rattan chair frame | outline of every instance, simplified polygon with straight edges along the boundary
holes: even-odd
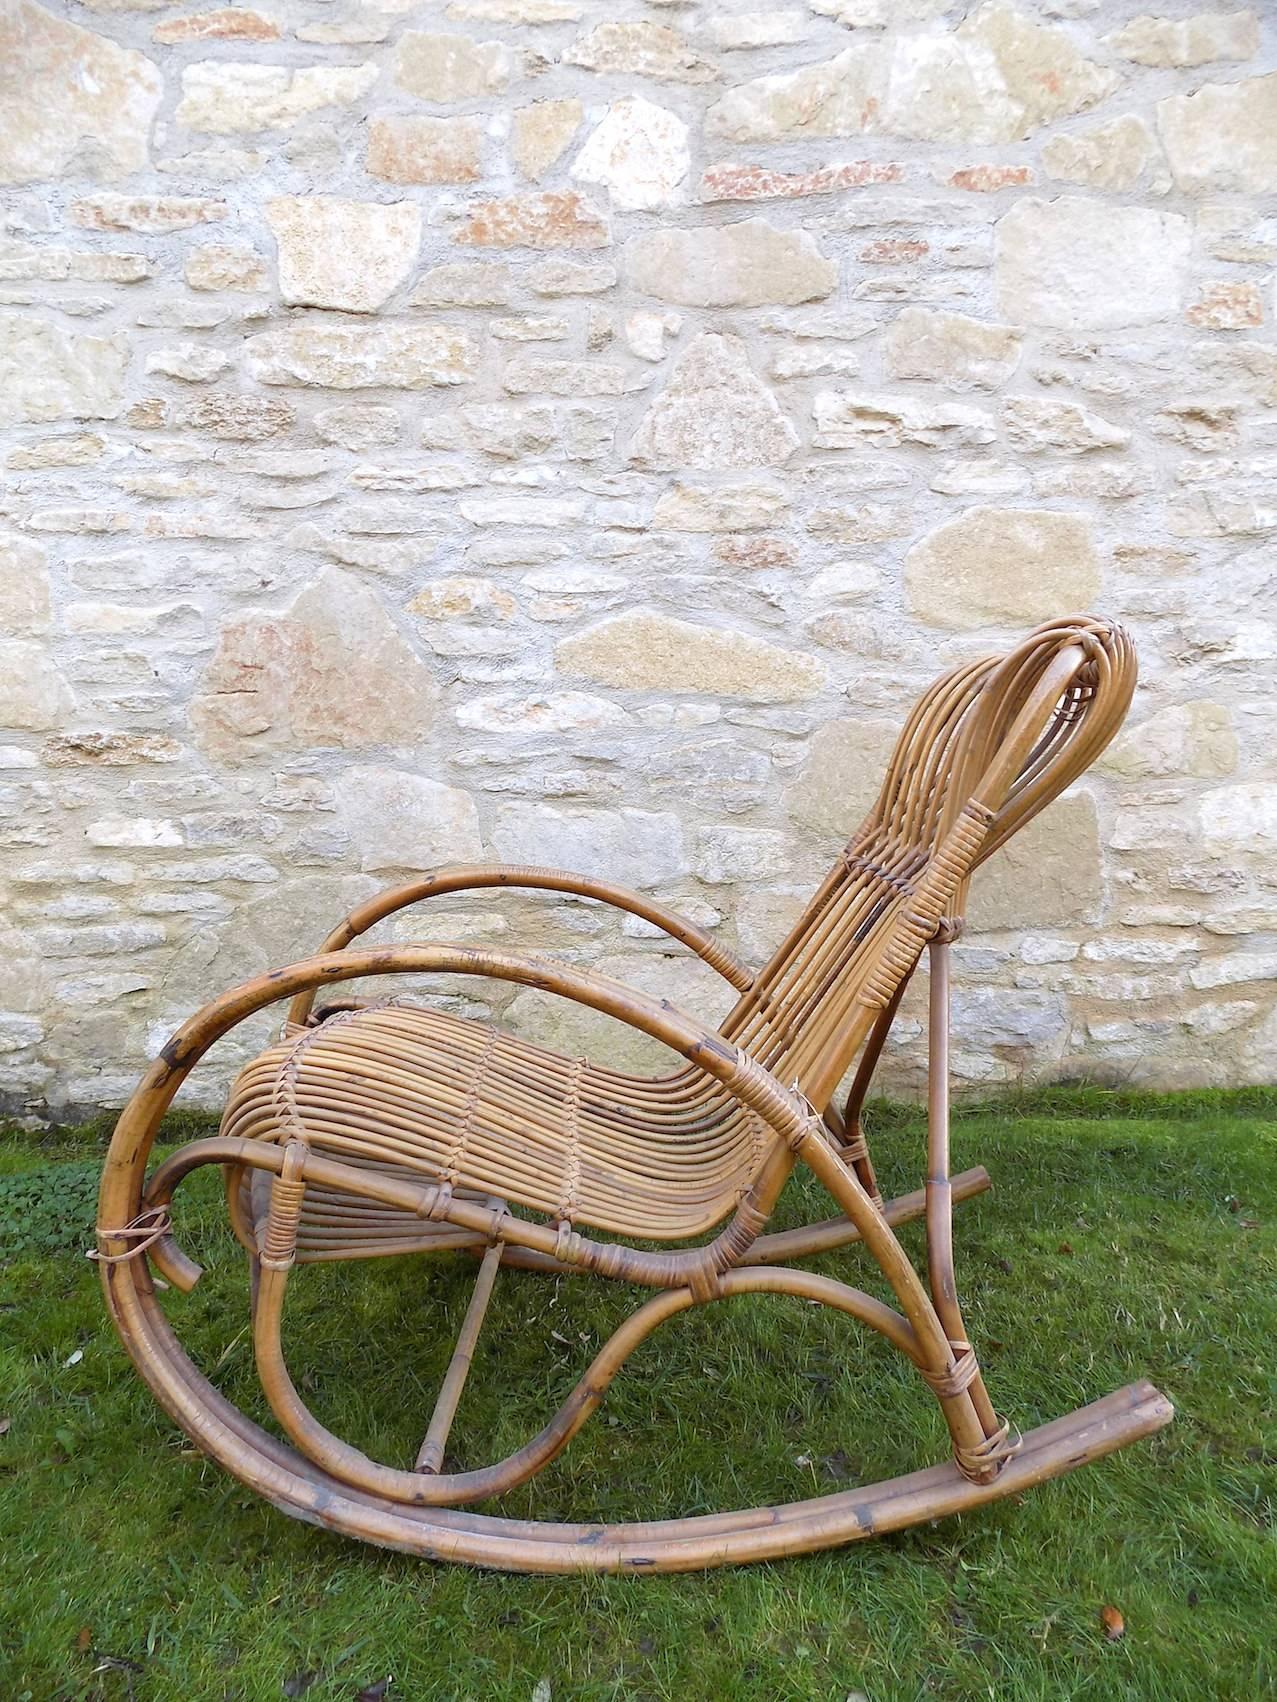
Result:
[[[1142,1381],[1020,1437],[994,1409],[956,1297],[952,1207],[989,1186],[983,1168],[950,1175],[948,1084],[950,957],[972,871],[1089,765],[1120,725],[1135,683],[1134,649],[1116,623],[1084,617],[1046,624],[1008,654],[956,667],[925,694],[906,723],[875,806],[768,965],[756,974],[703,929],[647,896],[565,871],[506,866],[445,869],[359,905],[328,938],[320,955],[259,977],[213,1000],[168,1041],[118,1121],[102,1180],[97,1251],[108,1305],[127,1349],[158,1399],[202,1449],[284,1511],[362,1539],[434,1557],[524,1571],[678,1570],[806,1552],[981,1505],[1096,1459],[1170,1422],[1171,1404]],[[952,1460],[889,1482],[779,1507],[628,1525],[564,1525],[463,1511],[521,1485],[555,1459],[602,1403],[614,1375],[655,1328],[688,1308],[755,1292],[788,1295],[832,1307],[886,1338],[920,1373],[949,1427]],[[477,1283],[432,1417],[411,1469],[380,1464],[329,1431],[307,1409],[286,1366],[280,1335],[287,1284],[296,1263],[450,1250],[478,1258]],[[444,1454],[493,1286],[503,1268],[592,1274],[657,1290],[607,1341],[561,1408],[522,1449],[486,1468],[451,1470]],[[740,995],[720,1030],[612,980],[553,959],[444,944],[355,945],[379,921],[438,895],[487,888],[554,890],[594,899],[649,921],[714,968]],[[249,1256],[253,1342],[261,1385],[287,1441],[278,1440],[234,1408],[185,1355],[158,1301],[153,1273],[188,1291],[201,1275],[173,1235],[171,1204],[182,1179],[209,1163],[224,1168],[231,1225]],[[350,981],[409,975],[481,976],[557,995],[622,1021],[681,1055],[683,1067],[652,1078],[612,1071],[418,1005],[344,997],[316,1008],[316,994]],[[866,1095],[905,988],[925,951],[929,964],[927,1169],[923,1189],[882,1201],[861,1117]],[[290,1000],[280,1039],[240,1073],[217,1136],[188,1143],[146,1175],[153,1140],[173,1096],[208,1049],[250,1016]],[[889,1286],[893,1304],[790,1262],[861,1241]],[[794,1166],[809,1168],[832,1200],[833,1215],[793,1230],[765,1231]],[[919,1216],[926,1222],[925,1270],[915,1269],[894,1229]],[[842,1111],[833,1104],[838,1083],[859,1059]],[[596,1240],[589,1227],[629,1239]]]

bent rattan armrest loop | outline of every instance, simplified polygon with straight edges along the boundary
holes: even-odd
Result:
[[[122,1155],[121,1169],[132,1170],[138,1156],[136,1141],[148,1152],[160,1119],[190,1071],[210,1047],[239,1024],[270,1004],[349,980],[387,975],[443,973],[486,976],[560,995],[628,1024],[673,1050],[717,1080],[728,1093],[757,1114],[783,1143],[796,1151],[809,1137],[814,1116],[809,1106],[732,1040],[677,1007],[587,970],[527,954],[434,944],[392,946],[326,953],[265,974],[227,991],[189,1019],[166,1043],[138,1087],[118,1123],[112,1153]],[[135,1215],[141,1200],[133,1200],[125,1213],[111,1183],[116,1174],[115,1157],[109,1157],[103,1180],[103,1225],[125,1224]]]
[[[495,889],[555,891],[596,900],[646,921],[694,952],[739,992],[747,992],[754,982],[754,972],[706,930],[667,905],[616,883],[549,867],[493,864],[447,866],[402,886],[388,889],[356,907],[323,942],[322,952],[339,951],[384,918],[425,900],[463,891]],[[288,1023],[304,1024],[311,1013],[314,988],[297,996],[288,1012]]]

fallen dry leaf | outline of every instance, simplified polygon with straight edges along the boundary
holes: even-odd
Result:
[[[1106,1639],[1110,1641],[1120,1640],[1124,1636],[1125,1628],[1123,1616],[1119,1610],[1112,1606],[1106,1606],[1101,1609],[1100,1619]]]

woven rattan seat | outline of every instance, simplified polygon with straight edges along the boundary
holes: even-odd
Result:
[[[994,1408],[957,1296],[952,1207],[989,1184],[982,1168],[950,1174],[947,1060],[951,943],[961,931],[969,881],[1012,835],[1085,771],[1120,726],[1136,680],[1132,644],[1115,622],[1081,616],[1045,624],[1003,655],[960,662],[925,691],[906,720],[875,803],[788,934],[759,968],[743,963],[724,941],[656,900],[597,876],[506,865],[444,869],[366,901],[337,926],[315,955],[217,997],[171,1037],[119,1119],[103,1177],[97,1247],[110,1309],[127,1348],[162,1403],[202,1448],[284,1510],[352,1535],[425,1555],[522,1570],[674,1570],[809,1551],[976,1506],[1092,1461],[1170,1421],[1170,1404],[1139,1382],[1021,1436]],[[951,1459],[893,1481],[781,1506],[613,1527],[526,1521],[460,1510],[522,1484],[561,1452],[604,1400],[609,1383],[646,1336],[687,1309],[761,1291],[823,1303],[881,1336],[916,1369],[949,1428]],[[475,1290],[423,1441],[412,1467],[378,1463],[326,1429],[307,1408],[285,1362],[281,1322],[292,1267],[396,1253],[478,1258]],[[599,1350],[558,1412],[520,1449],[487,1468],[446,1470],[444,1452],[495,1279],[506,1268],[634,1283],[653,1292]],[[439,944],[357,945],[383,919],[451,893],[505,888],[568,892],[644,919],[715,970],[738,995],[720,1028],[560,958]],[[201,1276],[174,1234],[172,1205],[183,1178],[209,1163],[224,1169],[232,1227],[248,1256],[253,1342],[259,1378],[286,1443],[238,1411],[181,1351],[150,1273],[185,1291]],[[425,997],[315,999],[330,988],[393,977],[480,977],[576,1001],[664,1043],[672,1057],[665,1072],[633,1075],[437,1008]],[[906,987],[924,959],[928,970],[928,1126],[923,1187],[882,1200],[861,1113]],[[233,1082],[218,1136],[188,1143],[146,1172],[163,1112],[200,1057],[238,1024],[279,1000],[290,1001],[280,1034]],[[767,1225],[792,1171],[801,1164],[826,1191],[834,1215],[777,1233]],[[893,1303],[793,1262],[861,1242]],[[925,1268],[908,1258],[895,1226],[925,1218]]]
[[[555,1219],[648,1239],[696,1237],[728,1216],[753,1178],[767,1130],[714,1083],[682,1071],[658,1079],[616,1073],[451,1014],[398,1002],[321,1019],[315,1027],[293,1031],[250,1063],[236,1083],[221,1126],[223,1135],[286,1143],[301,1122],[311,1149],[335,1158],[361,1160],[390,1174],[441,1182],[480,1198],[494,1194]],[[333,1214],[341,1196],[308,1190],[299,1222],[298,1258],[323,1248],[333,1257],[353,1238],[360,1201],[348,1196],[344,1221]],[[360,1240],[359,1257],[384,1237],[387,1251],[402,1251],[422,1221],[394,1211],[375,1213],[376,1233]]]

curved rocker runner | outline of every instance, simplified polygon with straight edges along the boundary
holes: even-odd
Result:
[[[977,1506],[1093,1461],[1169,1422],[1170,1403],[1141,1382],[1022,1436],[993,1406],[957,1300],[951,1208],[989,1184],[982,1168],[950,1176],[947,1083],[949,960],[972,872],[1089,766],[1118,729],[1135,686],[1134,650],[1117,624],[1084,617],[1045,624],[1006,656],[960,665],[928,689],[905,724],[874,807],[769,963],[755,973],[696,925],[642,894],[552,869],[501,867],[447,869],[362,904],[325,941],[321,955],[258,978],[213,1000],[170,1039],[118,1121],[102,1181],[97,1250],[108,1304],[127,1349],[159,1400],[199,1447],[285,1512],[363,1539],[437,1558],[529,1571],[678,1570],[806,1552]],[[766,1291],[823,1303],[881,1334],[917,1368],[949,1427],[951,1460],[885,1483],[782,1506],[641,1524],[573,1525],[501,1518],[459,1510],[523,1484],[570,1444],[634,1349],[663,1322],[694,1306]],[[376,1462],[322,1426],[304,1405],[283,1358],[280,1323],[293,1264],[454,1249],[479,1257],[476,1286],[430,1423],[412,1467]],[[444,1449],[489,1298],[501,1268],[588,1273],[656,1291],[611,1337],[557,1413],[517,1452],[485,1468],[443,1471]],[[719,1031],[604,977],[548,959],[442,944],[352,949],[357,938],[388,915],[445,893],[501,886],[585,895],[646,919],[714,967],[741,995]],[[150,1267],[184,1291],[201,1275],[173,1238],[172,1201],[182,1178],[207,1163],[224,1167],[230,1222],[250,1261],[254,1350],[261,1384],[288,1442],[273,1437],[234,1408],[185,1356],[158,1303]],[[682,1066],[661,1077],[632,1076],[400,998],[314,1002],[322,988],[387,975],[481,975],[550,992],[618,1019],[681,1054]],[[861,1124],[861,1107],[904,990],[925,949],[929,956],[929,1112],[925,1187],[884,1203]],[[284,998],[291,1001],[279,1039],[239,1073],[216,1137],[189,1143],[145,1176],[154,1135],[177,1090],[207,1049],[244,1019]],[[880,1268],[895,1304],[789,1262],[859,1241]],[[832,1197],[830,1218],[777,1234],[765,1229],[791,1171],[804,1164]],[[920,1215],[926,1223],[925,1273],[915,1270],[893,1230]],[[853,1085],[840,1112],[833,1094],[854,1061]],[[627,1240],[675,1243],[669,1251],[642,1250]]]

